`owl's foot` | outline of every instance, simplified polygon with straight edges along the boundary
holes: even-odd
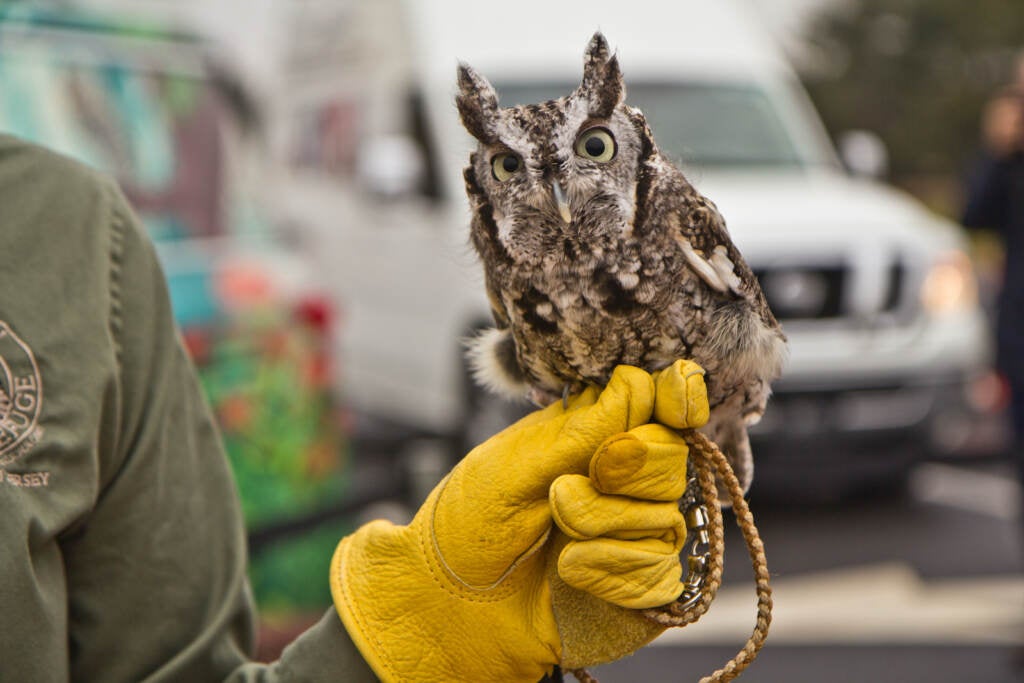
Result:
[[[528,395],[530,401],[539,407],[546,407],[560,400],[564,408],[568,408],[569,399],[573,394],[580,390],[580,387],[567,382],[563,387],[561,393],[558,393],[538,387],[531,388]]]

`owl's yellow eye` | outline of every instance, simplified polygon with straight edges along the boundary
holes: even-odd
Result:
[[[496,180],[503,182],[507,180],[522,167],[522,161],[515,153],[499,153],[492,158],[492,172]]]
[[[575,145],[575,150],[578,155],[584,158],[603,163],[612,160],[616,153],[616,144],[610,132],[604,128],[592,128],[583,132],[578,138]]]

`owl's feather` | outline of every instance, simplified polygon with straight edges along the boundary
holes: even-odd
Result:
[[[508,329],[489,328],[481,331],[466,341],[469,366],[474,379],[483,387],[498,394],[514,397],[524,397],[530,390],[530,385],[518,362],[515,344],[512,334]]]

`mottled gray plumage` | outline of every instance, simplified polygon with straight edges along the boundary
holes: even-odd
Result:
[[[754,276],[730,238],[721,215],[658,150],[642,112],[624,104],[625,89],[617,61],[599,32],[586,49],[582,84],[570,95],[540,104],[500,108],[495,90],[466,64],[459,67],[457,105],[465,126],[480,143],[464,173],[472,210],[471,239],[482,260],[496,328],[483,333],[471,345],[470,354],[478,379],[491,388],[546,404],[589,383],[604,384],[617,364],[630,364],[654,371],[680,358],[692,358],[705,368],[712,418],[705,431],[725,451],[745,488],[752,479],[752,461],[745,427],[760,416],[785,355],[785,339]]]

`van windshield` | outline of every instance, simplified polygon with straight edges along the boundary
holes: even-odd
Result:
[[[653,132],[659,148],[669,156],[688,165],[713,166],[749,166],[802,167],[812,164],[798,149],[783,124],[772,101],[763,91],[754,86],[693,83],[684,84],[629,83],[627,102],[643,111]],[[574,89],[574,85],[513,83],[498,86],[501,106],[540,102],[566,95]]]

